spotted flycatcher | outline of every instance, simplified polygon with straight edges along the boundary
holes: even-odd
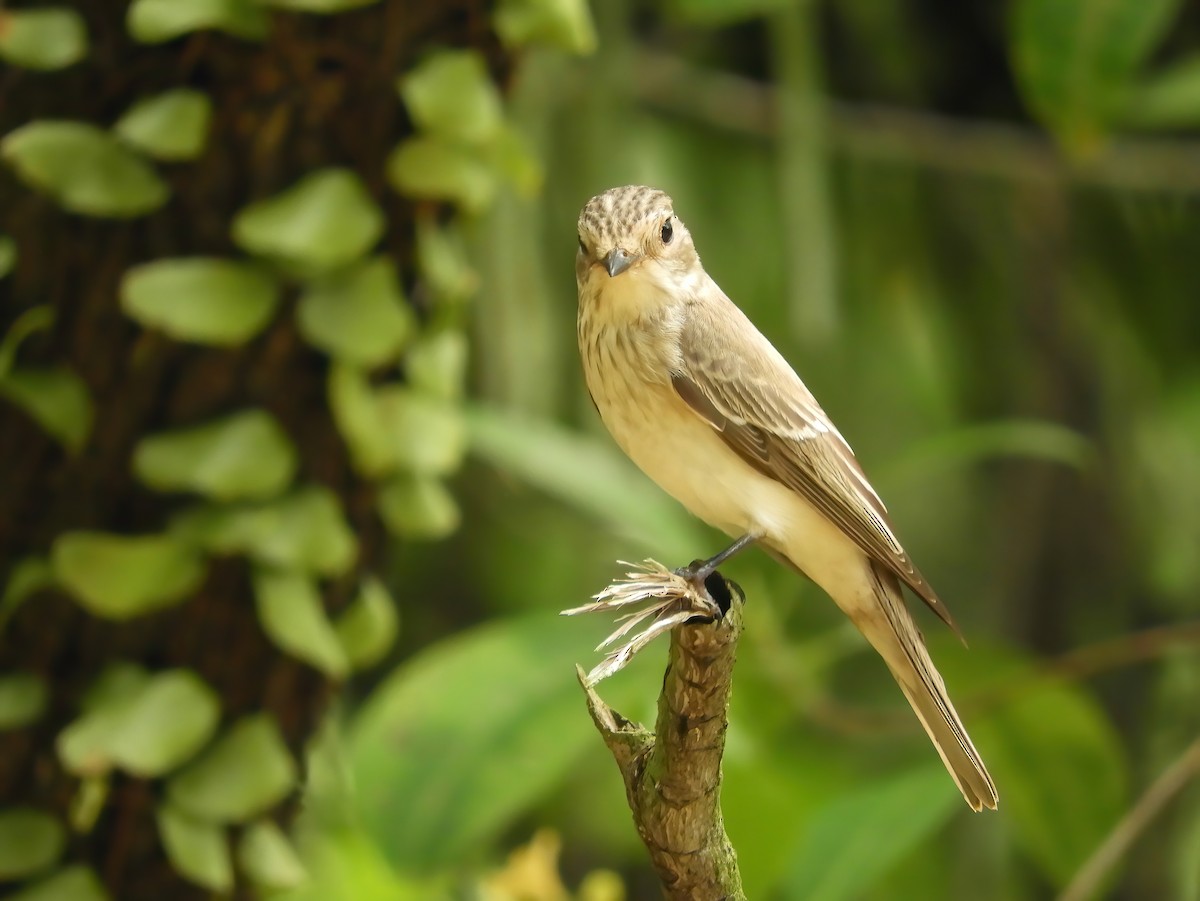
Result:
[[[901,594],[903,582],[957,632],[949,613],[897,540],[884,505],[867,480],[850,447],[784,358],[705,272],[686,226],[675,216],[670,196],[651,187],[627,186],[608,190],[587,202],[578,221],[578,338],[588,389],[604,423],[622,449],[652,479],[698,517],[738,539],[729,549],[686,572],[700,581],[734,552],[756,542],[809,577],[833,598],[883,658],[969,805],[975,810],[998,805],[995,786],[953,706]]]

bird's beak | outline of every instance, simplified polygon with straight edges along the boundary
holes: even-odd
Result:
[[[635,262],[639,259],[639,255],[630,253],[620,248],[614,248],[604,259],[604,265],[610,277],[615,277],[627,269]]]

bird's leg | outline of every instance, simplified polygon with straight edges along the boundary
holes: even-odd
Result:
[[[675,573],[689,582],[698,590],[703,589],[706,581],[716,570],[719,566],[757,541],[760,535],[748,533],[739,538],[728,547],[706,560],[694,560],[690,565],[676,569]]]

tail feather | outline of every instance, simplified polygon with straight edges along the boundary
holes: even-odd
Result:
[[[975,810],[997,808],[998,798],[995,786],[950,700],[943,681],[926,650],[922,637],[903,601],[900,586],[893,575],[880,571],[873,566],[877,584],[877,600],[883,616],[852,616],[856,624],[883,658],[926,731],[944,763],[969,805]]]

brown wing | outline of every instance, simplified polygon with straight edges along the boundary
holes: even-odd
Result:
[[[721,329],[726,342],[717,354],[691,322],[681,331],[681,366],[671,376],[678,396],[719,432],[725,443],[754,468],[797,492],[852,539],[868,556],[891,570],[907,585],[962,639],[961,632],[946,608],[896,539],[886,509],[870,484],[846,442],[790,367],[733,304],[722,297],[741,328]]]

